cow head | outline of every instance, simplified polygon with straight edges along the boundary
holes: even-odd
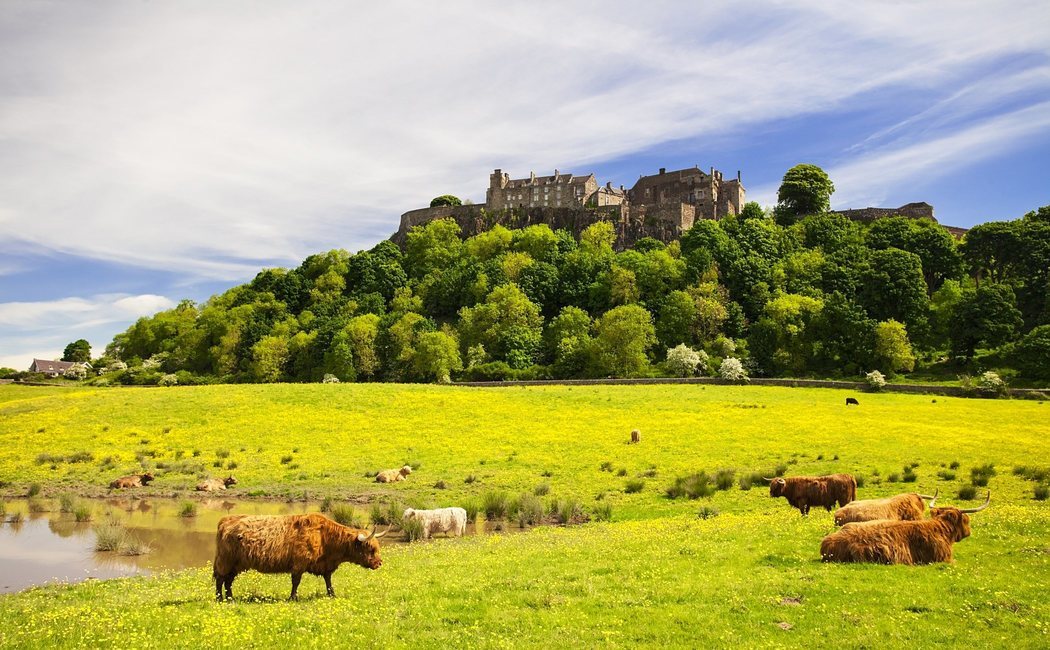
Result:
[[[399,471],[401,475],[406,476],[412,473],[412,469],[410,465],[406,465],[401,468],[400,469]]]
[[[238,483],[237,482],[236,478],[231,475],[222,481],[227,488]]]
[[[415,518],[416,514],[415,510],[411,508],[408,508],[404,510],[402,517],[403,520],[411,520]]]
[[[775,498],[782,496],[785,492],[787,483],[785,478],[780,477],[770,479],[770,496]]]
[[[371,569],[377,569],[381,567],[382,563],[379,552],[380,548],[378,541],[379,538],[385,535],[387,531],[377,534],[374,528],[371,532],[360,531],[354,538],[352,542],[352,555],[353,561],[363,567]]]
[[[146,485],[155,478],[153,474],[148,472],[141,475],[140,478],[142,485]]]
[[[953,507],[935,507],[936,497],[930,503],[930,512],[932,518],[945,523],[949,526],[953,542],[957,542],[971,535],[969,514],[979,512],[987,508],[990,502],[990,490],[986,497],[986,502],[977,508],[961,509]]]

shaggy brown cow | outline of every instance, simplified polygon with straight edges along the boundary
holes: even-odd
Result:
[[[224,491],[229,487],[236,484],[237,480],[231,475],[225,479],[210,478],[203,481],[196,486],[197,491],[211,492],[216,491]]]
[[[880,520],[921,520],[926,506],[924,501],[936,499],[936,492],[933,496],[910,493],[896,495],[885,498],[853,501],[835,511],[834,516],[834,522],[836,526],[841,526],[847,523]]]
[[[828,512],[837,503],[842,507],[856,498],[856,482],[853,476],[848,474],[832,474],[832,475],[813,477],[796,477],[767,479],[770,483],[770,496],[776,498],[782,496],[786,498],[791,506],[799,509],[802,515],[807,515],[812,506],[824,507]]]
[[[376,477],[376,482],[385,483],[403,481],[412,471],[411,466],[406,465],[398,469],[392,469],[379,472]]]
[[[151,481],[155,479],[152,473],[148,472],[140,475],[132,475],[119,478],[112,481],[108,486],[112,489],[118,489],[142,487],[147,485]]]
[[[911,565],[953,561],[953,544],[969,536],[971,531],[968,513],[978,512],[988,507],[990,500],[990,493],[981,507],[969,509],[960,509],[952,507],[934,508],[934,502],[930,503],[931,518],[918,521],[876,521],[849,523],[823,539],[821,545],[821,555],[824,562],[856,562]]]
[[[641,436],[640,431],[636,429],[631,431],[631,435],[630,444],[636,444],[641,442]]]
[[[291,599],[296,601],[298,588],[303,572],[324,577],[328,595],[335,596],[331,580],[332,573],[344,562],[352,562],[366,568],[377,569],[381,566],[378,538],[386,534],[343,526],[320,514],[314,513],[305,515],[261,516],[232,515],[222,518],[218,525],[216,539],[216,552],[213,568],[217,599],[222,601],[222,589],[225,584],[226,598],[232,599],[232,582],[238,574],[251,569],[264,573],[290,573],[292,581]]]

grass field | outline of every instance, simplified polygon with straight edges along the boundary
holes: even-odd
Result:
[[[308,577],[300,591],[306,602],[286,603],[288,577],[247,574],[235,583],[236,604],[213,604],[208,567],[177,574],[37,589],[0,599],[0,646],[132,644],[138,646],[344,645],[375,642],[387,646],[668,645],[673,647],[778,646],[920,647],[941,644],[987,647],[1046,647],[1050,642],[1050,502],[1033,500],[1033,483],[1012,474],[1014,466],[1050,466],[1050,405],[1028,401],[992,401],[892,394],[859,394],[860,407],[845,408],[843,390],[725,386],[617,386],[484,389],[451,387],[344,384],[88,390],[0,386],[0,479],[12,495],[39,481],[47,491],[99,492],[114,476],[164,464],[152,489],[162,494],[192,488],[200,472],[224,476],[233,462],[238,494],[385,499],[396,496],[412,504],[457,505],[496,490],[515,495],[549,485],[548,499],[574,497],[588,510],[609,503],[613,522],[536,529],[527,533],[387,547],[382,570],[370,573],[348,565],[336,573],[337,600],[322,599],[323,580]],[[924,567],[842,566],[819,563],[819,539],[834,528],[822,509],[804,520],[759,485],[749,491],[734,486],[698,501],[667,499],[664,489],[685,473],[734,469],[738,476],[786,465],[788,475],[848,471],[866,478],[859,498],[938,489],[949,504],[974,467],[994,463],[992,508],[973,517],[973,536],[957,544],[955,564]],[[408,463],[419,466],[406,483],[378,486],[365,474]],[[915,483],[889,483],[888,477],[917,462]],[[961,464],[950,481],[938,477],[953,460]],[[642,444],[625,444],[634,428],[642,430]],[[720,513],[706,520],[696,515],[705,505]],[[626,494],[627,481],[640,481],[641,491]]]

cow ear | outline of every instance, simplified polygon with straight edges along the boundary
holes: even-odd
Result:
[[[359,533],[357,536],[357,541],[362,542],[362,543],[367,541],[367,535],[364,533]]]

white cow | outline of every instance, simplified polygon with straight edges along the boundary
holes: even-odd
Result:
[[[403,514],[403,520],[419,520],[422,524],[422,535],[424,539],[430,538],[434,533],[443,533],[461,536],[466,533],[467,517],[465,509],[458,507],[449,507],[440,509],[426,510],[406,509]]]

